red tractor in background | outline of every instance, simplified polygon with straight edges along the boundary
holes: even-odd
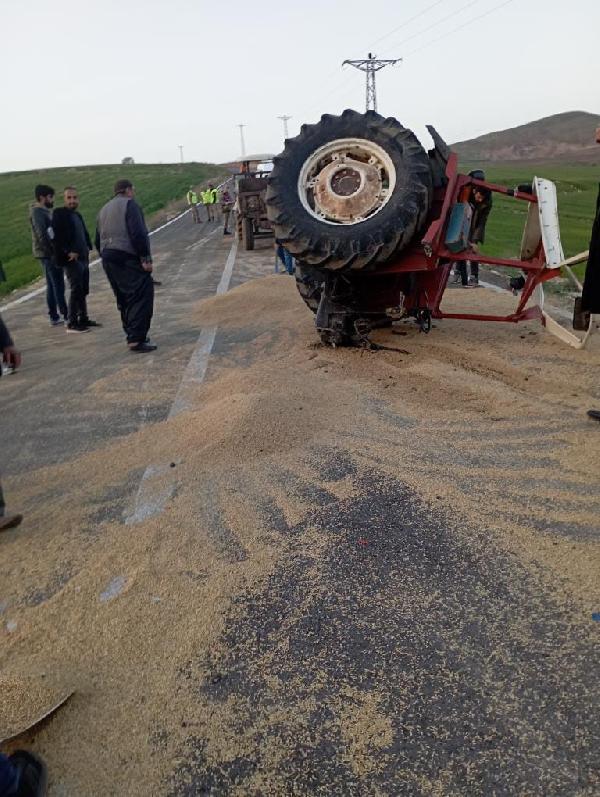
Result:
[[[564,258],[560,242],[555,187],[551,182],[536,177],[531,185],[512,189],[459,173],[457,159],[433,127],[427,127],[435,146],[427,153],[413,133],[393,118],[384,118],[372,111],[363,114],[347,109],[339,117],[324,115],[316,125],[304,125],[297,137],[286,141],[284,151],[274,159],[267,195],[267,209],[277,238],[297,260],[297,284],[301,296],[316,315],[316,326],[323,342],[336,346],[364,342],[369,329],[402,317],[413,317],[425,333],[429,331],[432,319],[453,318],[510,322],[539,318],[544,322],[542,283],[559,275]],[[516,310],[508,316],[442,312],[440,305],[454,261],[472,260],[488,265],[520,269],[525,277]],[[471,250],[469,246],[470,207],[469,198],[475,185],[530,203],[519,259],[496,258]],[[538,305],[526,306],[537,289]]]

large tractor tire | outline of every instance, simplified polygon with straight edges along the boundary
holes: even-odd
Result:
[[[347,109],[341,116],[323,115],[319,124],[303,126],[298,136],[287,140],[284,151],[275,158],[267,193],[268,216],[275,228],[275,236],[303,264],[333,271],[365,268],[386,261],[406,247],[423,228],[431,203],[433,190],[430,159],[414,134],[392,118],[385,118],[372,111],[363,114]]]
[[[316,314],[321,299],[322,283],[322,275],[320,275],[314,270],[300,265],[296,265],[295,276],[296,286],[301,297],[309,309]]]

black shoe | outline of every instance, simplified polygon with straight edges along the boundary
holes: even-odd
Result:
[[[19,750],[9,756],[9,760],[13,767],[17,770],[18,776],[18,783],[16,791],[14,793],[14,797],[42,797],[46,794],[47,776],[47,771],[46,766],[40,758],[27,751]]]
[[[9,514],[0,516],[0,531],[11,529],[18,527],[21,523],[23,519],[23,515],[19,514]]]
[[[86,319],[82,319],[79,324],[79,326],[88,327],[103,327],[102,323],[96,321],[88,318]]]
[[[158,347],[155,345],[145,341],[137,343],[135,346],[130,346],[130,351],[137,353],[147,353],[155,351]]]
[[[587,414],[590,418],[600,421],[600,410],[589,410],[588,409]]]
[[[67,324],[66,329],[66,333],[85,333],[89,332],[88,326],[82,326],[78,324]]]
[[[158,280],[153,279],[152,281],[154,286],[162,286],[162,282]]]
[[[230,231],[224,230],[223,235],[231,235],[232,233]]]

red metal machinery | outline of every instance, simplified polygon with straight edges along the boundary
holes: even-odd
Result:
[[[473,178],[458,172],[457,155],[451,152],[446,169],[447,185],[435,191],[428,229],[420,242],[405,250],[397,260],[378,266],[377,270],[370,273],[370,279],[377,279],[394,275],[410,275],[410,285],[404,292],[404,309],[407,315],[413,315],[421,321],[423,328],[427,328],[429,318],[441,319],[450,318],[485,321],[516,322],[538,318],[544,323],[542,308],[538,306],[525,308],[535,288],[548,280],[560,275],[560,268],[548,266],[541,235],[532,257],[525,259],[498,258],[468,249],[458,252],[451,251],[444,242],[451,210],[474,186],[481,186],[491,191],[534,204],[538,204],[538,197],[532,193],[527,193]],[[471,259],[483,264],[522,270],[526,277],[515,312],[506,316],[472,313],[448,313],[441,310],[440,306],[453,263]]]

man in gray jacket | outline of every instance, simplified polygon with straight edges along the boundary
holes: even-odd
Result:
[[[154,287],[152,276],[153,269],[149,237],[142,211],[134,198],[135,189],[129,180],[118,180],[115,185],[113,198],[103,206],[98,216],[95,244],[101,255],[103,267],[117,301],[125,334],[130,351],[137,353],[153,352],[157,347],[149,342],[148,334],[153,313]]]
[[[67,308],[65,298],[64,271],[56,263],[53,250],[52,210],[54,202],[54,189],[50,186],[42,184],[37,184],[34,190],[35,202],[30,207],[30,221],[32,237],[32,248],[33,256],[39,260],[46,279],[46,299],[51,326],[62,325],[67,316]]]
[[[0,351],[4,363],[14,369],[18,368],[21,362],[21,357],[20,353],[15,347],[12,339],[1,317],[0,318]],[[1,482],[0,484],[0,531],[18,526],[22,520],[22,515],[18,514],[10,514],[6,513],[5,502]]]

